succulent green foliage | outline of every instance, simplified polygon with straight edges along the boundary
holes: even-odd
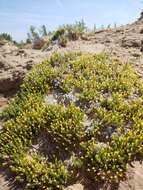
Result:
[[[10,165],[13,172],[15,172],[17,180],[26,182],[26,189],[51,189],[49,190],[61,189],[78,173],[84,174],[92,180],[99,181],[103,180],[108,182],[117,181],[124,178],[127,166],[137,155],[143,156],[143,83],[129,64],[123,64],[116,60],[110,58],[104,54],[97,55],[77,53],[70,53],[63,55],[54,53],[49,59],[36,66],[27,74],[19,92],[16,96],[10,103],[9,107],[5,109],[1,116],[4,122],[3,128],[0,132],[0,157]],[[31,148],[38,137],[43,132],[46,136],[47,142],[51,146],[47,153],[41,151],[39,147],[35,152]],[[51,96],[56,99],[56,105],[46,100]]]
[[[55,143],[56,143],[58,147],[65,148],[67,151],[72,149],[72,151],[75,147],[79,146],[79,141],[80,143],[84,136],[84,134],[82,122],[83,118],[83,114],[80,110],[80,109],[73,105],[71,105],[66,109],[60,106],[48,107],[47,112],[47,118],[51,119],[48,121],[47,130],[50,135]]]
[[[30,144],[31,144],[33,136],[38,134],[41,128],[44,124],[45,123],[44,119],[44,115],[46,107],[43,103],[41,98],[33,94],[33,95],[27,97],[21,104],[16,112],[10,112],[12,108],[10,107],[10,110],[5,110],[5,112],[9,114],[5,116],[13,117],[13,118],[4,123],[3,129],[0,134],[0,142],[1,146],[0,149],[2,153],[11,156],[21,149],[22,146],[26,146]],[[15,104],[9,106],[13,106],[15,105],[18,107],[15,102]],[[21,101],[17,102],[19,104],[20,102]],[[14,111],[14,107],[13,108]]]
[[[16,179],[21,182],[26,182],[26,186],[25,189],[36,189],[34,190],[43,189],[49,190],[53,189],[62,190],[66,182],[68,176],[68,172],[62,162],[57,160],[58,159],[53,160],[53,162],[49,162],[40,155],[33,153],[32,155],[28,155],[25,153],[22,154],[18,157],[20,158],[15,158],[12,162],[11,170],[17,173]]]

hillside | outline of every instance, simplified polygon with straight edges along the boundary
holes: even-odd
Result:
[[[91,171],[95,166],[96,174],[102,182],[106,178],[108,183],[105,183],[105,187],[96,186],[97,189],[141,190],[143,186],[143,175],[142,171],[143,166],[138,161],[137,154],[141,155],[142,149],[139,151],[137,147],[142,147],[142,138],[141,127],[132,129],[138,120],[141,126],[142,116],[142,105],[142,89],[143,65],[143,19],[141,18],[132,24],[120,28],[98,31],[93,34],[86,35],[85,39],[69,42],[65,48],[60,48],[54,45],[50,50],[44,51],[28,49],[19,49],[12,44],[2,44],[0,48],[0,95],[1,93],[0,104],[2,110],[7,104],[7,102],[17,91],[22,83],[21,95],[15,99],[14,107],[9,107],[3,119],[9,121],[4,125],[5,131],[1,135],[13,135],[17,139],[16,132],[19,136],[18,126],[23,127],[24,125],[36,127],[34,125],[43,126],[42,130],[45,131],[45,122],[51,122],[43,118],[43,121],[39,120],[29,125],[24,118],[32,117],[39,118],[46,114],[48,119],[58,117],[53,119],[48,132],[48,138],[54,139],[54,145],[45,143],[43,147],[38,147],[40,141],[47,137],[41,132],[41,128],[34,128],[36,135],[35,142],[26,140],[25,147],[29,147],[28,154],[29,157],[24,157],[26,152],[18,153],[20,163],[16,163],[12,151],[16,151],[14,147],[8,148],[4,146],[6,142],[1,142],[2,145],[1,150],[5,155],[7,160],[11,159],[10,163],[13,163],[13,169],[16,173],[16,165],[19,165],[24,174],[20,175],[25,175],[27,171],[23,171],[23,165],[29,158],[32,165],[44,169],[44,167],[53,167],[53,171],[56,171],[58,176],[63,175],[66,179],[60,183],[57,175],[57,187],[52,187],[53,182],[51,182],[51,189],[63,189],[62,183],[68,182],[67,171],[64,170],[62,164],[59,160],[64,160],[64,168],[71,161],[67,151],[63,153],[64,157],[60,158],[56,163],[61,170],[57,171],[54,165],[46,166],[44,161],[38,157],[39,151],[50,151],[48,146],[58,145],[57,152],[65,149],[71,147],[70,153],[72,152],[75,157],[75,168],[72,168],[75,175],[79,175],[79,179],[73,180],[73,176],[66,185],[77,183],[84,185],[87,190],[96,188],[89,179],[93,177],[93,173],[86,170],[90,177],[85,176],[81,173],[90,166]],[[102,146],[105,151],[98,155],[104,157],[108,151],[114,153],[116,148],[121,156],[125,155],[126,148],[121,155],[120,149],[124,150],[124,143],[128,149],[126,158],[121,161],[116,156],[115,160],[111,157],[105,159],[107,163],[98,162],[98,167],[91,162],[89,166],[87,160],[90,160],[93,153],[88,154],[88,149],[94,148],[94,144]],[[93,142],[91,137],[84,136],[83,132],[88,125],[91,127],[91,123],[101,119],[99,123],[104,128],[96,131],[91,136],[96,138],[97,142]],[[111,129],[112,133],[121,133],[121,137],[124,142],[119,147],[114,147],[114,141],[117,142],[121,139],[109,135],[106,140],[103,134],[110,131],[105,131],[106,125]],[[68,128],[68,134],[62,133],[60,135],[57,121],[59,121]],[[8,187],[3,177],[0,177],[1,184],[0,189],[6,190],[13,189]],[[106,184],[117,179],[123,179],[126,172],[126,180],[106,186]],[[80,126],[79,130],[72,131],[69,125]],[[24,75],[35,65],[37,65],[27,76],[23,83]],[[131,134],[120,131],[126,122],[125,130],[130,130]],[[132,139],[133,143],[133,147],[130,149],[130,143],[126,142],[126,138]],[[83,186],[77,185],[70,187],[77,190],[83,189]],[[78,160],[80,150],[86,159]],[[39,94],[42,94],[42,97],[49,106],[48,111]],[[81,52],[84,54],[68,54],[64,57],[66,52]],[[83,171],[77,169],[81,163],[84,163]],[[102,113],[106,110],[98,110],[98,104],[102,108],[106,108],[108,112]],[[109,166],[110,162],[115,163],[115,170]],[[48,80],[48,86],[43,82],[45,75]],[[70,123],[70,119],[68,120],[66,114],[73,119],[74,124]],[[14,135],[12,129],[17,125],[17,130]],[[116,113],[110,111],[110,106],[115,109]],[[20,144],[19,138],[19,148],[23,150],[23,144]],[[35,183],[34,189],[39,189],[39,185]],[[60,114],[65,118],[65,124],[60,117]],[[29,184],[28,188],[32,189],[31,182],[27,180]],[[52,52],[57,52],[61,54],[54,54],[52,58],[48,58],[54,53]],[[13,139],[5,139],[9,145],[9,140],[13,143]],[[97,90],[96,94],[92,89],[96,86]],[[21,131],[20,133],[27,135],[27,131]],[[65,81],[59,86],[58,86],[61,79]],[[36,64],[45,60],[41,66]],[[29,110],[34,116],[27,115]],[[75,107],[69,104],[77,102]],[[123,167],[123,163],[127,164],[127,169]],[[94,70],[101,74],[91,73]],[[129,161],[133,161],[131,165],[128,165]],[[73,151],[76,145],[77,152]],[[131,113],[134,109],[139,111]],[[138,75],[134,72],[134,68],[137,71]],[[103,135],[98,135],[99,130]],[[33,149],[38,150],[38,153],[33,151]],[[99,173],[104,167],[104,172]],[[111,102],[105,102],[109,98]],[[120,173],[120,169],[123,169],[123,173]],[[130,103],[128,108],[126,102]],[[108,142],[111,147],[108,149]],[[135,150],[137,155],[134,158]],[[110,79],[106,82],[106,77]],[[50,107],[52,103],[55,107]],[[33,139],[33,135],[28,137]],[[9,159],[8,155],[13,155]],[[96,84],[95,80],[100,82]],[[107,168],[101,165],[107,165]],[[68,67],[69,61],[71,65]],[[66,110],[61,106],[65,106]],[[120,116],[122,110],[122,118]],[[85,184],[83,180],[87,180]],[[32,129],[28,128],[29,132]],[[134,144],[137,139],[137,144]],[[83,68],[82,72],[79,70]],[[90,80],[87,78],[91,76]],[[53,175],[52,173],[46,175]],[[16,145],[17,151],[19,150]],[[45,184],[40,181],[39,183]]]
[[[139,19],[139,20],[132,24],[128,25],[118,28],[114,29],[102,30],[95,32],[95,34],[87,34],[85,40],[80,40],[74,41],[69,42],[66,48],[60,48],[56,45],[50,48],[47,52],[43,52],[35,50],[25,49],[19,49],[15,46],[11,44],[1,44],[0,52],[1,54],[0,61],[1,59],[1,76],[0,81],[1,87],[0,92],[3,93],[6,91],[9,91],[10,86],[6,85],[4,89],[2,82],[5,81],[12,83],[13,89],[16,84],[14,81],[18,80],[18,73],[20,73],[19,78],[25,73],[25,70],[30,69],[32,65],[39,62],[45,58],[47,58],[51,53],[55,51],[60,52],[75,51],[79,51],[95,53],[105,52],[109,53],[118,58],[123,59],[124,62],[129,61],[138,64],[140,68],[142,60],[142,37],[143,19]],[[141,71],[139,67],[139,73]]]

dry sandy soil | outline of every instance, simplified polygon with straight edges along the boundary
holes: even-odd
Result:
[[[140,76],[143,77],[143,18],[134,23],[123,27],[118,28],[99,31],[94,34],[87,35],[85,40],[81,40],[70,42],[66,48],[60,48],[54,45],[51,50],[43,52],[39,50],[25,49],[17,49],[14,45],[10,44],[0,44],[0,110],[2,110],[7,104],[8,99],[16,92],[24,77],[26,72],[31,69],[34,64],[36,64],[45,59],[54,51],[59,52],[77,51],[97,53],[105,52],[109,53],[114,57],[123,61],[124,62],[130,62],[134,67]],[[104,190],[143,190],[143,165],[137,161],[133,163],[133,166],[128,166],[127,180],[115,186],[98,187],[96,186],[86,188],[80,184],[76,184],[66,189],[69,190],[81,190],[85,189],[100,190],[106,189]],[[22,189],[22,187],[14,187],[12,182],[7,179],[8,176],[1,169],[0,171],[0,190],[7,190]]]

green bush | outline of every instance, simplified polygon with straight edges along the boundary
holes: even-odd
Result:
[[[80,143],[84,136],[83,129],[82,121],[83,119],[83,113],[78,108],[73,105],[71,105],[66,109],[62,108],[64,107],[58,106],[59,107],[55,106],[49,107],[47,108],[46,117],[50,119],[51,120],[47,120],[47,129],[48,135],[49,133],[52,138],[54,143],[56,143],[57,147],[59,147],[64,148],[67,152],[68,150],[72,150],[76,147],[79,146],[79,141]]]
[[[51,40],[56,41],[54,40],[58,40],[61,36],[63,36],[65,32],[64,28],[60,28],[56,31],[55,32]]]
[[[37,154],[29,155],[22,153],[24,154],[22,154],[12,162],[11,170],[16,173],[17,173],[16,180],[18,180],[20,182],[26,182],[26,186],[25,188],[29,190],[30,189],[34,189],[36,190],[43,189],[47,190],[52,189],[62,190],[65,184],[68,177],[68,172],[62,162],[55,159],[53,162],[47,162],[44,158],[43,160],[42,156]]]
[[[69,24],[61,26],[54,32],[51,38],[51,42],[52,41],[58,40],[58,44],[62,47],[66,47],[68,39],[69,40],[75,40],[73,41],[80,39],[78,38],[83,36],[81,35],[84,34],[86,32],[87,28],[84,21],[82,19],[81,21],[77,21],[73,24]]]
[[[70,53],[63,55],[54,53],[49,59],[36,66],[27,74],[19,92],[14,99],[10,103],[9,107],[5,109],[1,116],[3,120],[3,128],[0,132],[0,157],[11,166],[11,170],[16,174],[16,179],[26,183],[26,189],[48,189],[53,190],[58,189],[62,189],[78,174],[95,181],[117,182],[125,177],[128,164],[132,162],[138,154],[143,157],[143,82],[129,64],[123,64],[116,60],[110,59],[108,55],[102,54],[96,55],[92,54]],[[46,143],[52,149],[48,149],[48,153],[40,149],[41,142],[35,152],[31,148],[38,139],[41,133],[44,133],[46,139],[42,139],[42,143]],[[52,95],[56,100],[56,104],[49,103],[45,99]]]

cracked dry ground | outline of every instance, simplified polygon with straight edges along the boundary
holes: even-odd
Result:
[[[11,97],[11,91],[15,91],[17,88],[16,81],[19,80],[18,85],[20,84],[24,75],[27,71],[32,66],[37,63],[49,56],[53,51],[62,52],[60,53],[71,51],[78,51],[96,53],[106,52],[111,54],[112,56],[125,62],[130,62],[136,70],[143,79],[143,54],[140,50],[140,41],[143,40],[143,34],[140,33],[140,31],[143,27],[143,19],[130,25],[112,30],[104,30],[88,36],[86,40],[81,40],[74,42],[70,42],[66,48],[62,48],[54,47],[50,52],[44,52],[27,49],[19,52],[19,50],[11,46],[7,45],[0,47],[0,82],[5,87],[0,86],[0,111],[7,105],[7,101],[9,96]],[[143,164],[137,161],[131,164],[133,165],[128,167],[127,180],[123,182],[116,186],[111,186],[103,188],[108,190],[143,190]],[[8,169],[4,170],[0,169],[0,190],[22,190],[22,187],[16,185],[10,180],[10,175]],[[84,189],[82,185],[74,185],[70,188],[73,190],[82,190]],[[92,190],[99,190],[104,189],[99,187],[91,187]],[[18,73],[15,79],[13,73]],[[7,65],[3,65],[3,62],[9,63]],[[1,122],[0,124],[0,130],[1,128]],[[10,85],[6,87],[7,84]]]

